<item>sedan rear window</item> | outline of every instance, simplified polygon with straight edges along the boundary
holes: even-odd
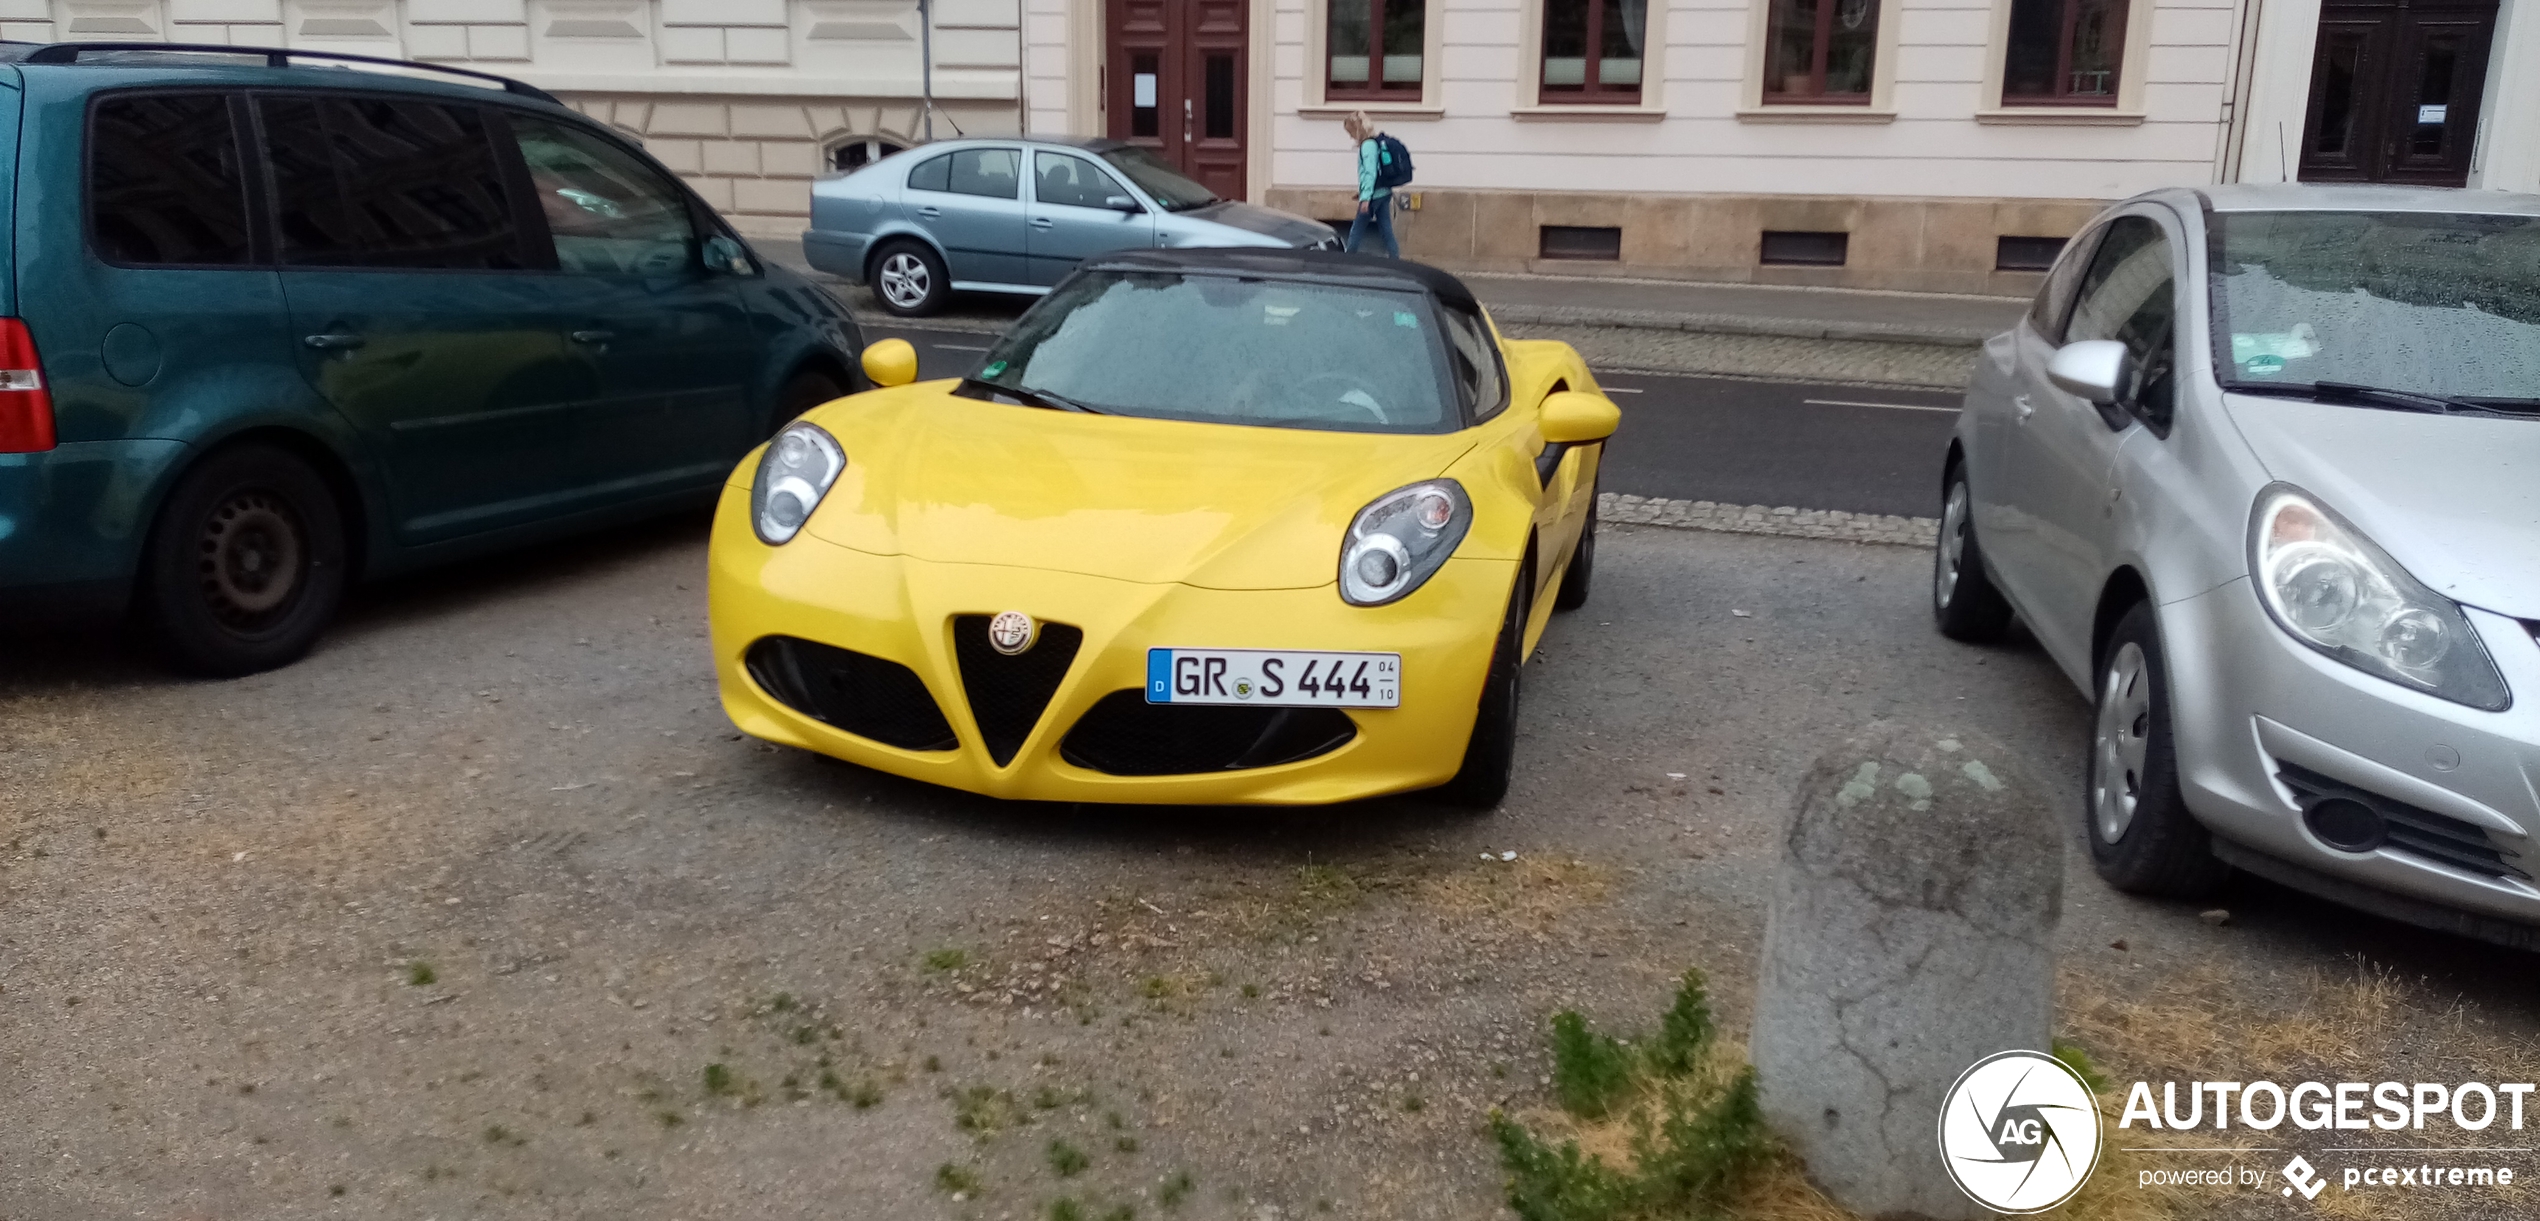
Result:
[[[2352,383],[2462,399],[2528,399],[2540,374],[2540,217],[2400,212],[2295,211],[2220,214],[2210,276],[2216,362],[2226,382],[2250,385]]]
[[[1006,390],[1020,401],[1144,417],[1339,431],[1433,433],[1462,427],[1457,397],[1448,387],[1446,352],[1429,298],[1415,291],[1214,274],[1092,271],[1074,276],[1025,315],[990,353],[969,390],[980,397]]]

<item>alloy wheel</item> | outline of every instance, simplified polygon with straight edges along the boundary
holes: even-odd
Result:
[[[1961,479],[1950,484],[1937,540],[1938,553],[1934,577],[1935,604],[1945,609],[1949,606],[1958,585],[1963,561],[1968,527],[1968,496],[1966,483]]]
[[[882,293],[887,301],[898,308],[911,309],[921,305],[932,291],[930,272],[923,259],[905,250],[889,254],[881,264],[878,279]]]
[[[2142,648],[2129,640],[2113,652],[2102,679],[2095,729],[2091,800],[2094,828],[2104,844],[2120,842],[2133,822],[2141,792],[2150,731],[2151,680]]]
[[[306,549],[298,516],[279,495],[259,489],[246,489],[229,496],[206,519],[198,543],[198,570],[206,602],[220,622],[234,628],[255,629],[286,609],[302,582]]]

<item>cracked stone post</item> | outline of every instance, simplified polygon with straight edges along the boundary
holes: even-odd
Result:
[[[1961,1072],[1986,1055],[2013,1048],[2049,1050],[2053,1001],[2053,938],[2060,911],[2064,850],[2049,810],[2017,775],[2005,747],[1981,735],[1881,724],[1818,758],[1799,793],[1769,911],[1751,1047],[1767,1119],[1807,1162],[1811,1178],[1839,1204],[1871,1217],[1925,1217],[1948,1221],[1991,1216],[1955,1189],[1942,1164],[1935,1137],[1941,1097]]]

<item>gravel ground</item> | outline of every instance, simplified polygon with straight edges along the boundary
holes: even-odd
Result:
[[[1711,972],[1725,1020],[1744,1025],[1776,829],[1812,756],[1875,717],[1975,728],[2010,742],[2070,817],[2086,708],[2033,645],[1968,650],[1929,630],[1923,549],[1608,525],[1592,604],[1558,619],[1528,680],[1518,785],[1503,810],[1480,818],[1405,799],[1305,812],[1000,805],[737,739],[716,706],[703,635],[702,521],[682,519],[372,589],[315,657],[281,672],[223,684],[168,681],[89,636],[25,641],[0,668],[0,1191],[6,1221],[146,1217],[1044,1218],[1058,1197],[1146,1218],[1504,1217],[1483,1115],[1544,1105],[1543,1022],[1566,1006],[1611,1029],[1649,1025],[1687,966]],[[2065,1027],[2117,1077],[2533,1080],[2529,960],[2346,914],[2253,882],[2228,895],[2229,923],[2108,893],[2074,854],[2065,922]],[[2283,1215],[2273,1193],[2165,1201],[2178,1215]],[[1061,1176],[1053,1141],[1090,1163]]]

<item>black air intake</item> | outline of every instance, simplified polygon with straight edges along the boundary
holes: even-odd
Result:
[[[2279,759],[2278,778],[2292,790],[2311,830],[2334,847],[2359,852],[2383,848],[2405,852],[2474,874],[2530,880],[2533,875],[2516,865],[2520,855],[2499,849],[2487,831],[2477,825],[2362,789]]]
[[[852,651],[785,636],[769,636],[754,642],[745,653],[745,666],[753,680],[770,695],[795,710],[845,732],[904,749],[926,751],[953,750],[958,744],[953,730],[919,675],[904,665]]]

